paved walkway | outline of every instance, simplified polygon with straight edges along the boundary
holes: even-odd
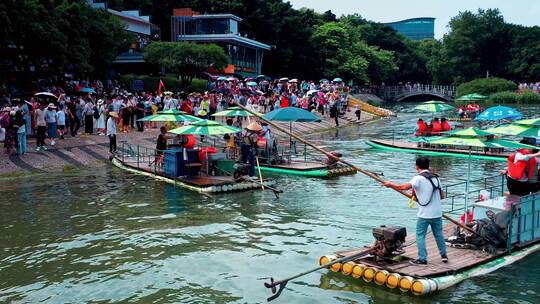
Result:
[[[56,146],[49,146],[49,140],[46,140],[48,150],[41,152],[35,152],[35,138],[28,138],[28,153],[20,156],[16,155],[8,156],[2,144],[0,155],[0,174],[17,174],[22,172],[37,173],[60,171],[68,169],[72,167],[91,166],[106,163],[110,156],[108,149],[108,138],[105,136],[91,135],[82,135],[75,137],[67,136],[64,140],[58,139]],[[126,141],[134,145],[139,145],[154,148],[157,137],[160,130],[151,128],[141,132],[132,131],[128,133],[120,133],[117,137],[118,149],[121,141]],[[335,128],[335,122],[328,117],[324,117],[322,123],[295,123],[292,130],[299,135],[318,132],[333,128]],[[350,125],[352,123],[362,123],[373,119],[372,115],[363,112],[361,121],[357,121],[352,111],[346,113],[344,117],[339,119],[340,126]],[[289,129],[289,123],[279,123],[284,129]],[[275,135],[285,137],[283,133],[275,131]]]

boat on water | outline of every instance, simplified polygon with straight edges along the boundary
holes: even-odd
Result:
[[[374,246],[356,248],[322,256],[319,260],[319,266],[339,259],[343,261],[331,265],[329,269],[337,275],[350,276],[353,280],[344,280],[344,284],[361,285],[371,283],[386,288],[412,294],[417,296],[431,294],[451,287],[467,279],[487,274],[514,263],[540,250],[540,222],[537,217],[540,212],[540,193],[524,196],[502,196],[474,203],[472,211],[474,219],[489,223],[495,223],[500,229],[501,241],[495,246],[495,238],[487,237],[486,246],[452,243],[454,239],[449,236],[455,235],[455,226],[452,222],[444,227],[444,233],[447,243],[448,264],[440,260],[435,240],[430,233],[426,238],[426,247],[430,258],[427,265],[415,265],[409,262],[418,256],[414,237],[407,237],[405,227],[382,227],[373,228],[373,235],[376,240]],[[475,227],[471,223],[467,227]]]
[[[446,117],[447,121],[456,122],[472,122],[472,118],[470,117]]]
[[[112,163],[121,169],[173,184],[191,191],[202,193],[222,193],[240,191],[268,189],[274,191],[275,180],[271,179],[252,178],[248,177],[244,166],[237,167],[235,172],[234,161],[227,160],[219,153],[208,154],[200,149],[172,149],[163,151],[162,159],[155,149],[139,146],[134,146],[127,143],[122,143],[121,148],[112,159]],[[225,170],[220,170],[217,166],[230,168],[232,172]]]
[[[493,152],[493,150],[477,149],[463,149],[451,147],[429,145],[422,146],[417,143],[400,140],[390,140],[370,139],[365,142],[371,147],[387,151],[396,152],[401,152],[416,153],[435,156],[449,156],[467,158],[470,156],[471,158],[480,159],[500,161],[506,161],[508,157],[511,153],[506,151],[500,152]]]
[[[335,165],[331,166],[323,163],[303,161],[292,161],[287,163],[275,164],[262,164],[259,166],[260,170],[272,173],[298,175],[310,177],[317,177],[321,178],[342,176],[345,175],[356,174],[357,170],[352,167],[340,165]]]

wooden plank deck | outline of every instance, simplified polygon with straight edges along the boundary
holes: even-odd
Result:
[[[480,250],[464,249],[459,249],[447,246],[448,263],[442,263],[435,240],[431,232],[426,237],[426,247],[428,254],[428,265],[411,265],[410,260],[417,258],[417,248],[414,233],[408,236],[405,243],[405,251],[402,255],[405,259],[400,262],[391,264],[387,262],[375,262],[370,259],[362,259],[356,260],[356,262],[386,270],[391,273],[394,272],[414,277],[435,277],[458,272],[488,261],[504,254],[505,250],[500,250],[498,254],[493,255],[487,254]],[[343,257],[353,255],[367,248],[364,247],[335,253],[339,257]],[[455,226],[451,224],[444,226],[444,235],[448,237]]]
[[[232,176],[209,176],[204,173],[202,168],[198,176],[188,177],[170,177],[174,179],[193,186],[202,187],[219,186],[232,184],[236,183]],[[165,176],[163,173],[163,169],[159,166],[156,171],[153,164],[146,161],[139,161],[138,167],[137,164],[136,158],[129,157],[125,157],[125,164],[144,171],[158,175]]]
[[[421,150],[439,152],[444,152],[464,154],[469,154],[469,150],[463,149],[446,148],[438,147],[418,147],[417,143],[410,142],[397,140],[393,141],[391,140],[371,139],[372,142],[378,144],[391,147],[414,150]],[[511,154],[508,152],[498,153],[490,152],[486,152],[478,150],[472,150],[470,154],[476,155],[480,155],[500,157],[507,157]]]

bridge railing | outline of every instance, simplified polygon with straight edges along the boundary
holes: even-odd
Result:
[[[409,94],[425,93],[428,94],[436,94],[450,98],[454,98],[456,94],[456,86],[432,85],[405,85],[403,86],[389,86],[381,88],[381,92],[386,99],[393,99],[397,97]]]
[[[406,85],[392,86],[356,86],[352,88],[351,93],[356,94],[367,93],[376,95],[388,101],[392,101],[409,94],[436,94],[445,97],[449,99],[453,99],[456,95],[456,87],[449,85],[436,85],[416,84],[410,85]]]

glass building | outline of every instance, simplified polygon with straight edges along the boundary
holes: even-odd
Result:
[[[383,23],[383,24],[392,28],[401,34],[408,38],[413,40],[430,39],[434,39],[434,24],[435,18],[429,17],[421,17],[419,18],[413,18],[395,22],[387,23]]]
[[[272,49],[269,45],[244,37],[239,34],[239,24],[242,20],[240,17],[230,14],[199,15],[188,9],[177,9],[171,18],[171,41],[185,41],[201,43],[213,43],[221,46],[229,57],[230,65],[226,71],[249,76],[261,74],[263,55],[263,51]]]

